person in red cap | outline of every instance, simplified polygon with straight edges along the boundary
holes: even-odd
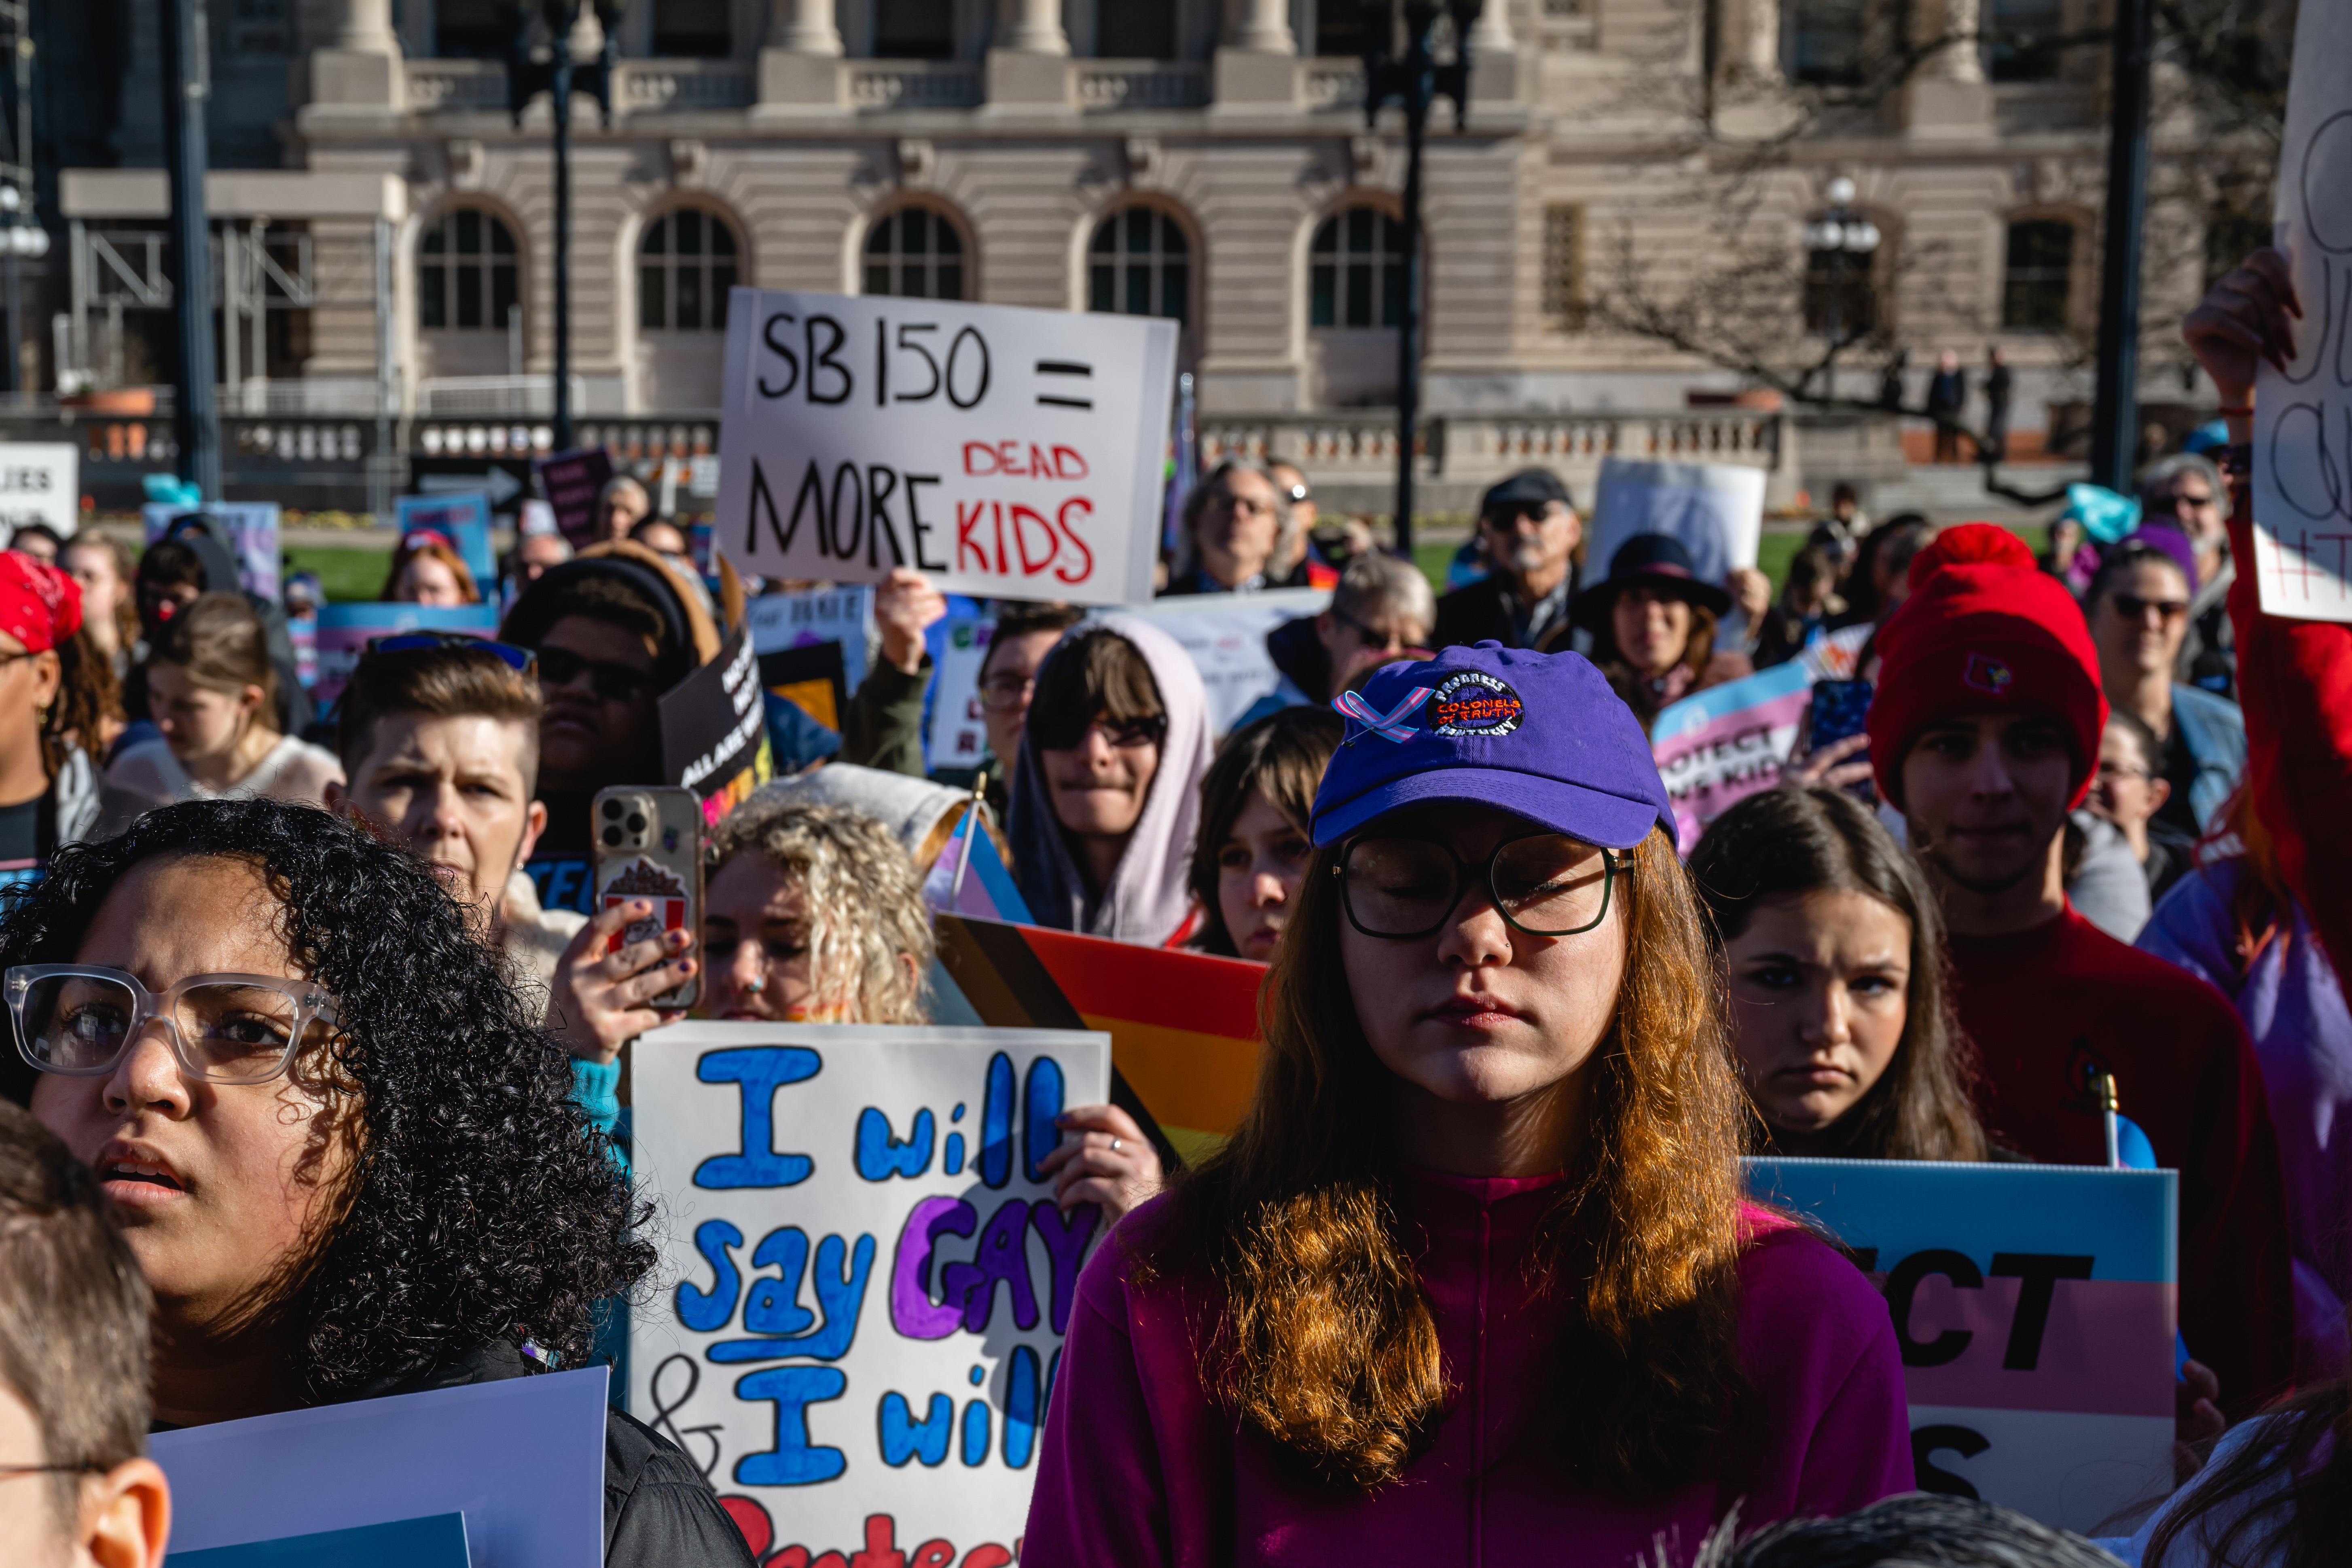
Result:
[[[47,731],[50,709],[59,699],[65,673],[58,647],[78,634],[82,621],[80,589],[70,576],[20,552],[0,552],[0,908],[22,887],[40,876],[57,845],[82,837],[99,814],[100,797],[94,769],[79,748],[58,744]]]
[[[1936,887],[1948,925],[1958,1012],[1982,1060],[1977,1103],[1990,1137],[2042,1163],[2105,1164],[2108,1159],[2095,1074],[2112,1076],[2125,1113],[2148,1135],[2160,1165],[2180,1171],[2180,1329],[2192,1355],[2211,1367],[2231,1408],[2250,1410],[2280,1391],[2292,1373],[2293,1319],[2284,1198],[2276,1140],[2254,1055],[2234,1010],[2212,986],[2102,933],[2069,906],[2063,887],[2062,835],[2067,814],[2087,794],[2107,712],[2095,651],[2078,605],[2007,530],[1979,522],[1947,531],[1912,562],[1908,601],[1879,631],[1882,673],[1868,722],[1871,761],[1882,795],[1906,814],[1912,846]]]

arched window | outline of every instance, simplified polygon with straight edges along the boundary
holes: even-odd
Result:
[[[925,207],[908,205],[876,220],[864,247],[863,289],[864,294],[954,300],[965,300],[968,276],[963,238],[953,223],[945,215]]]
[[[424,330],[507,331],[510,313],[519,310],[519,253],[512,232],[499,216],[478,208],[457,208],[435,219],[424,231],[418,253],[418,325]]]
[[[2007,229],[2002,302],[2002,325],[2014,330],[2058,331],[2071,321],[2075,228],[2063,219],[2033,219],[2010,223]]]
[[[639,326],[641,331],[717,331],[725,329],[728,292],[739,281],[739,241],[730,223],[717,213],[687,206],[649,222],[639,244],[638,281]]]
[[[1319,226],[1312,237],[1309,273],[1309,325],[1319,328],[1391,328],[1401,324],[1405,296],[1406,259],[1402,223],[1373,207],[1357,206],[1338,213]]]
[[[1091,311],[1165,317],[1183,323],[1189,321],[1191,273],[1189,242],[1174,217],[1148,207],[1133,206],[1108,216],[1097,226],[1089,247],[1087,308]]]

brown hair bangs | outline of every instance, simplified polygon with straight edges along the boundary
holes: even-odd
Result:
[[[1253,1104],[1228,1145],[1175,1189],[1164,1231],[1135,1265],[1139,1281],[1200,1268],[1222,1288],[1223,1316],[1205,1372],[1236,1412],[1332,1482],[1370,1491],[1399,1476],[1443,1416],[1449,1397],[1433,1318],[1393,1213],[1380,1131],[1388,1122],[1381,1066],[1363,1035],[1343,967],[1336,845],[1316,852],[1260,1001],[1265,1047]],[[1622,897],[1628,949],[1613,1023],[1593,1060],[1592,1122],[1552,1214],[1541,1267],[1582,1310],[1556,1363],[1575,1425],[1558,1433],[1563,1467],[1593,1469],[1617,1488],[1653,1495],[1705,1472],[1716,1460],[1744,1384],[1736,1352],[1743,1096],[1731,1066],[1698,905],[1670,841],[1657,829],[1632,852]]]
[[[277,677],[268,652],[267,633],[259,616],[239,593],[215,591],[201,595],[166,625],[152,660],[182,668],[193,685],[236,695],[248,686],[260,687],[264,698],[255,713],[254,722],[273,731],[277,728]]]
[[[1088,726],[1098,721],[1116,728],[1165,721],[1167,710],[1147,660],[1132,643],[1111,628],[1099,626],[1074,632],[1055,647],[1039,671],[1027,721],[1042,748],[1065,749],[1077,745]]]
[[[371,653],[361,658],[338,703],[336,749],[346,772],[355,770],[373,743],[373,728],[382,719],[397,712],[434,718],[479,716],[520,725],[523,731],[521,770],[527,790],[535,784],[542,699],[537,680],[515,670],[497,655],[482,649],[449,647],[394,653]]]
[[[1190,887],[1203,911],[1203,931],[1196,945],[1213,953],[1237,957],[1237,948],[1224,924],[1219,897],[1220,855],[1253,791],[1262,794],[1302,836],[1309,831],[1315,797],[1326,768],[1344,736],[1345,723],[1330,709],[1302,706],[1280,710],[1232,734],[1223,743],[1201,784],[1202,814],[1189,871]]]

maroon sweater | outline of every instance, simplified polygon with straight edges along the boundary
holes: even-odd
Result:
[[[2293,1320],[2289,1245],[2281,1162],[2258,1064],[2240,1020],[2225,997],[2203,981],[2101,932],[2072,910],[2032,931],[1996,937],[1954,936],[1949,942],[1959,1019],[1981,1058],[1977,1104],[1990,1135],[2039,1163],[2105,1164],[2105,1127],[2089,1084],[2095,1069],[2115,1076],[2123,1113],[2146,1131],[2161,1165],[2179,1171],[2180,1329],[2191,1356],[2215,1369],[2226,1409],[2245,1412],[2284,1389],[2292,1374]]]

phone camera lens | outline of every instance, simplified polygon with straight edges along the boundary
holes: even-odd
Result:
[[[602,837],[604,844],[609,847],[617,847],[623,842],[622,831],[617,826],[608,826],[604,831]]]
[[[603,814],[608,818],[618,818],[623,809],[621,801],[609,799],[603,804]]]
[[[646,818],[640,813],[632,813],[627,819],[627,827],[632,835],[641,835],[646,831],[647,825]]]

